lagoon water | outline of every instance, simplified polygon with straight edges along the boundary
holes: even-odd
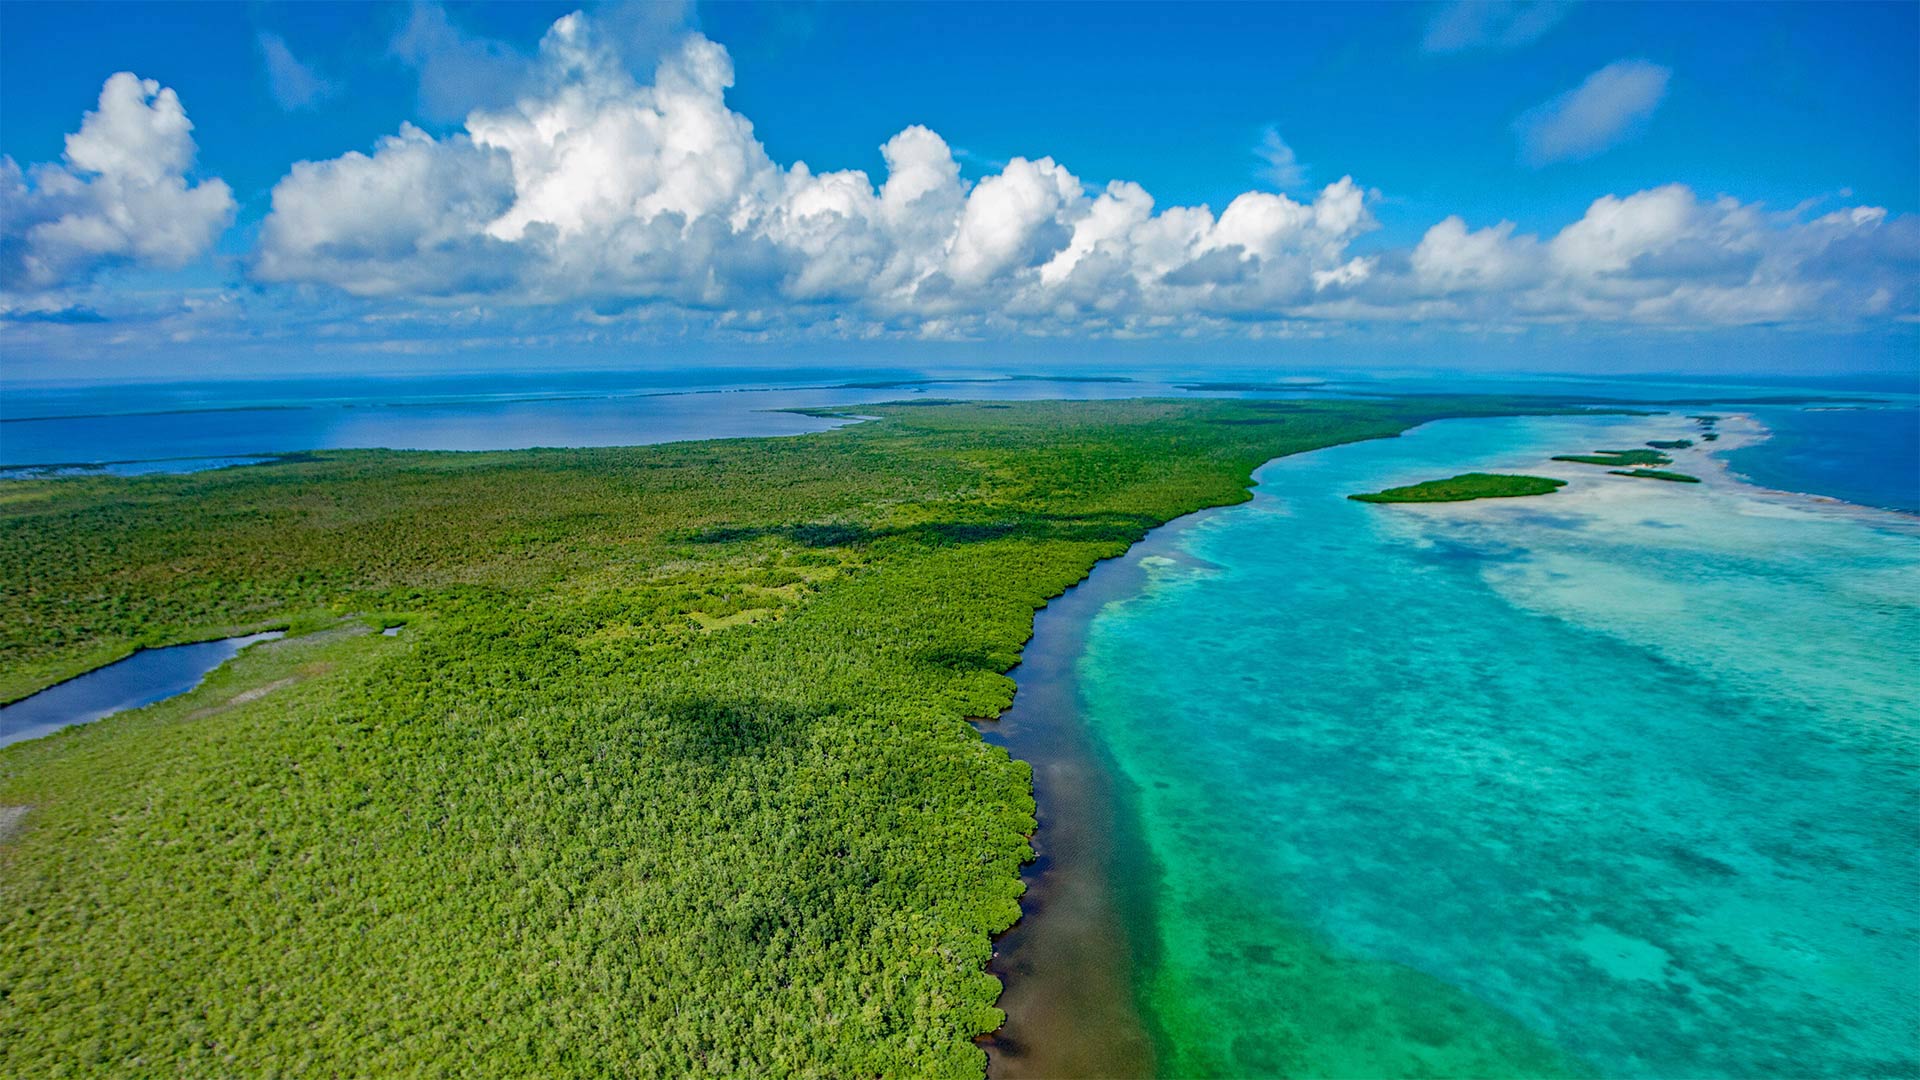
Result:
[[[92,722],[115,713],[152,704],[193,690],[210,673],[249,645],[283,636],[278,630],[244,636],[138,651],[127,657],[0,708],[0,746],[43,736],[66,727]]]
[[[1910,1075],[1920,1067],[1920,531],[1913,518],[1764,492],[1739,481],[1697,449],[1675,464],[1708,482],[1675,485],[1545,460],[1553,454],[1690,434],[1681,417],[1442,421],[1405,436],[1278,460],[1261,470],[1255,500],[1176,527],[1137,567],[1144,581],[1091,616],[1071,679],[1081,723],[1114,787],[1115,840],[1092,880],[1131,957],[1129,980],[1161,1074],[1189,1076],[1562,1075],[1673,1077]],[[1343,496],[1473,469],[1560,475],[1573,483],[1550,497],[1432,506],[1368,506]],[[1041,963],[1027,998],[1077,978]],[[1731,446],[1757,431],[1738,418],[1725,422]],[[1071,1034],[1021,1030],[1017,1014],[1010,1043]],[[1022,933],[1047,935],[1046,912]]]

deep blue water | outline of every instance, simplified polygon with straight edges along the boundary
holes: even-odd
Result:
[[[277,631],[226,639],[140,651],[120,661],[102,667],[0,708],[0,746],[44,736],[65,727],[91,722],[122,711],[151,704],[191,691],[211,672],[250,644],[282,636]]]
[[[1751,411],[1772,431],[1769,440],[1728,453],[1727,460],[1737,472],[1759,485],[1776,489],[1823,495],[1854,503],[1920,514],[1920,409],[1888,407],[1867,409],[1759,408]]]

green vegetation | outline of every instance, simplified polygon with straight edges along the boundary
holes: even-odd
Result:
[[[1448,478],[1388,489],[1375,493],[1349,495],[1352,500],[1373,503],[1420,503],[1465,501],[1478,499],[1531,496],[1548,494],[1566,485],[1567,481],[1551,478],[1501,474],[1469,473]]]
[[[1691,439],[1677,439],[1675,440],[1650,440],[1645,444],[1649,447],[1660,450],[1686,449],[1695,445]]]
[[[1699,483],[1700,479],[1695,476],[1678,472],[1652,469],[1636,469],[1632,470],[1610,470],[1611,474],[1616,475],[1640,477],[1674,482],[1691,483]]]
[[[1624,466],[1660,465],[1671,464],[1672,458],[1655,450],[1631,449],[1627,450],[1600,450],[1588,455],[1556,455],[1551,460],[1558,461],[1619,467]]]
[[[967,721],[1002,711],[1035,608],[1160,523],[1189,510],[1244,500],[1252,468],[1273,456],[1401,431],[1431,418],[1531,411],[1497,399],[1301,404],[1282,413],[1229,401],[859,406],[881,420],[812,436],[629,448],[464,454],[333,452],[272,464],[187,475],[17,480],[0,503],[0,695],[13,699],[134,649],[279,625],[295,634],[249,651],[192,694],[0,751],[0,803],[14,827],[0,846],[0,1044],[11,1075],[654,1075],[979,1076],[985,1056],[970,1038],[999,1024],[989,937],[1015,920],[1033,818],[1029,769],[981,739]]]

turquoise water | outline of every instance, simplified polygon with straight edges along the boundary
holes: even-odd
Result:
[[[1140,864],[1122,869],[1139,998],[1165,1075],[1473,1076],[1590,1073],[1612,1076],[1882,1076],[1920,1073],[1920,522],[1770,494],[1740,483],[1698,450],[1676,463],[1707,483],[1675,485],[1545,461],[1549,455],[1686,435],[1680,417],[1443,421],[1406,436],[1279,460],[1263,468],[1255,501],[1209,515],[1148,561],[1145,585],[1093,618],[1076,674],[1084,720],[1117,778]],[[1363,505],[1342,496],[1474,469],[1557,475],[1573,482],[1550,497],[1424,507]],[[1724,426],[1733,447],[1755,431],[1737,419]]]

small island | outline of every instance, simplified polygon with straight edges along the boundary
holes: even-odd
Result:
[[[1478,499],[1532,496],[1548,494],[1565,485],[1567,481],[1551,478],[1517,475],[1469,473],[1448,478],[1388,489],[1374,493],[1349,495],[1350,500],[1372,503],[1421,503],[1466,501]]]
[[[1630,449],[1626,450],[1599,450],[1587,455],[1556,455],[1551,460],[1558,461],[1618,467],[1667,465],[1672,463],[1672,457],[1655,450]]]
[[[1629,470],[1609,470],[1612,475],[1630,476],[1685,483],[1701,483],[1700,478],[1680,472],[1644,468]]]
[[[1646,443],[1647,446],[1660,450],[1681,449],[1691,448],[1694,444],[1691,439],[1677,439],[1675,440],[1651,440]]]
[[[1701,439],[1706,442],[1717,441],[1720,437],[1716,429],[1716,424],[1723,418],[1715,414],[1696,414],[1687,417],[1696,421],[1702,430]]]

